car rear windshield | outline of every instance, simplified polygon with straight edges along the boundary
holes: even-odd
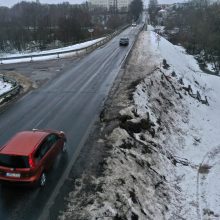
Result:
[[[8,155],[0,154],[0,166],[12,168],[29,168],[29,166],[28,157],[26,156],[18,156]]]

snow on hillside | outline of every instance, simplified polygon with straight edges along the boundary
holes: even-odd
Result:
[[[66,47],[55,49],[44,51],[30,53],[16,54],[1,54],[0,61],[2,57],[3,58],[18,57],[27,56],[31,56],[29,57],[36,55],[43,55],[45,56],[36,57],[32,58],[32,60],[37,61],[48,60],[57,58],[57,54],[55,55],[48,55],[46,54],[54,53],[58,53],[62,52],[64,54],[60,54],[59,57],[64,57],[71,56],[75,54],[75,52],[68,52],[70,51],[84,48],[92,45],[104,39],[105,38],[100,38],[93,40],[82,43],[77,44]],[[30,60],[30,58],[22,58],[18,59],[7,60],[1,61],[5,64],[15,63],[22,62],[29,62]],[[65,52],[67,53],[64,53]]]
[[[170,65],[169,70],[165,72],[170,78],[174,70],[177,80],[182,80],[185,88],[190,85],[192,89],[192,94],[197,94],[198,91],[201,96],[202,101],[195,100],[189,95],[183,98],[183,109],[187,110],[188,114],[186,120],[178,121],[174,115],[174,122],[181,131],[176,130],[176,134],[173,132],[170,142],[173,146],[171,150],[175,152],[177,156],[187,161],[190,166],[185,167],[179,166],[175,169],[177,178],[182,178],[179,182],[179,186],[182,192],[183,198],[181,202],[181,216],[187,219],[219,219],[220,213],[220,194],[218,193],[220,189],[220,177],[219,179],[220,161],[219,157],[220,149],[220,119],[219,115],[220,111],[220,101],[219,97],[220,91],[220,78],[216,76],[208,75],[202,72],[193,56],[187,55],[181,47],[175,46],[163,38],[158,39],[157,35],[151,31],[151,42],[156,51],[162,58],[166,59],[168,64]],[[206,96],[209,105],[204,105],[205,99]]]
[[[102,176],[96,179],[92,177],[92,186],[101,190],[90,193],[81,191],[84,186],[83,182],[88,182],[88,176],[85,172],[85,179],[77,180],[76,190],[71,193],[67,199],[69,203],[66,211],[61,214],[60,219],[70,219],[74,217],[81,219],[135,219],[143,220],[148,219],[189,219],[193,220],[204,219],[220,219],[220,116],[220,77],[206,74],[202,72],[193,56],[187,55],[181,47],[175,46],[152,31],[141,32],[137,45],[130,59],[126,73],[125,81],[121,82],[120,87],[124,88],[116,96],[116,109],[121,106],[119,121],[120,126],[115,128],[115,121],[112,125],[110,120],[106,119],[107,135],[109,131],[109,127],[113,126],[113,131],[107,137],[106,144],[112,146],[109,157],[103,162],[105,170]],[[133,103],[129,102],[125,95],[131,91],[130,85],[123,85],[130,79],[135,80],[135,91],[127,96],[132,97]],[[142,81],[137,77],[144,74]],[[110,115],[110,119],[116,117]]]
[[[220,91],[220,78],[216,76],[208,75],[202,72],[193,56],[187,55],[181,47],[175,46],[163,38],[158,36],[153,32],[150,33],[152,46],[161,57],[161,59],[165,59],[170,66],[167,70],[163,70],[171,82],[175,83],[181,80],[185,89],[191,86],[192,90],[191,95],[184,96],[182,101],[182,110],[188,113],[185,118],[181,114],[181,110],[177,112],[172,112],[174,127],[172,136],[168,142],[170,150],[179,158],[183,158],[190,166],[177,166],[175,170],[175,177],[180,179],[179,186],[182,192],[182,198],[181,203],[180,216],[187,219],[202,219],[207,218],[212,219],[218,219],[220,215],[220,194],[218,193],[220,189],[220,177],[219,179],[220,161],[219,157],[220,151],[220,138],[219,134],[220,130],[220,101],[219,97]],[[194,98],[198,93],[202,96],[200,102]],[[140,101],[135,100],[140,110]],[[172,79],[172,72],[175,72],[176,76]],[[207,96],[208,105],[204,104],[206,98]],[[181,116],[182,120],[178,118]]]

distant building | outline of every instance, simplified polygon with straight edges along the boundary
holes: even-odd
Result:
[[[133,0],[118,0],[117,4],[118,2],[118,7],[119,9],[126,8],[128,9],[129,6],[132,1]]]
[[[105,8],[109,8],[108,5],[108,0],[89,0],[89,3],[94,6],[97,6]]]
[[[109,10],[111,8],[115,8],[120,10],[123,9],[128,9],[129,6],[132,1],[133,0],[89,0],[89,3],[94,6],[97,6],[107,8]]]

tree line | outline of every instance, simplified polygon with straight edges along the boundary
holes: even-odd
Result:
[[[204,63],[208,62],[212,63],[216,72],[220,72],[220,4],[216,3],[212,4],[207,0],[193,0],[185,4],[181,7],[174,6],[173,10],[169,11],[164,23],[167,30],[171,30],[176,29],[175,34],[170,34],[168,39],[175,43],[179,43],[185,47],[188,53],[196,56],[199,61],[201,65],[207,65]]]
[[[5,52],[10,52],[14,49],[18,51],[29,50],[31,51],[36,50],[43,49],[72,44],[76,42],[83,41],[89,39],[91,36],[87,29],[94,29],[93,37],[98,37],[113,31],[121,26],[129,23],[133,17],[137,18],[140,13],[140,4],[141,0],[134,0],[134,2],[138,2],[138,4],[133,4],[133,6],[129,7],[129,13],[112,13],[103,8],[95,8],[91,9],[87,3],[79,5],[72,5],[68,3],[56,4],[40,4],[33,2],[21,2],[15,5],[11,8],[5,7],[0,7],[0,51]]]
[[[43,49],[49,43],[57,41],[66,42],[66,43],[76,41],[80,39],[88,38],[88,33],[81,27],[89,27],[91,24],[91,20],[90,15],[86,7],[82,5],[81,7],[75,6],[69,4],[49,5],[43,5],[32,2],[22,2],[15,5],[11,8],[4,7],[0,7],[0,50],[4,51],[9,47],[20,51],[24,49],[33,44],[33,48],[36,45]]]

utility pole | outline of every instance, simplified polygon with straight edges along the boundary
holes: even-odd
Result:
[[[113,2],[114,8],[114,13],[117,14],[118,10],[118,0],[114,0],[114,4]]]

